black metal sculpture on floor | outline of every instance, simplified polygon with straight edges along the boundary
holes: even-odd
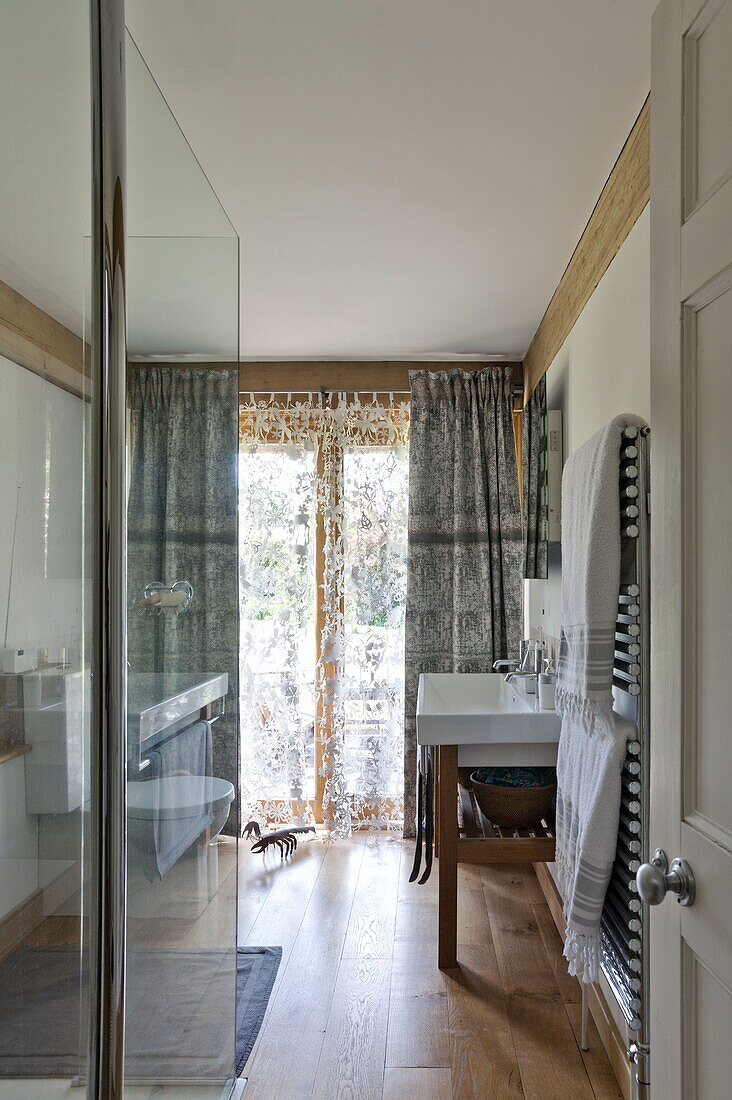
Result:
[[[270,847],[277,846],[283,858],[294,853],[297,847],[297,834],[311,833],[316,834],[315,826],[293,826],[262,835],[259,824],[251,819],[244,828],[244,836],[250,839],[254,837],[256,838],[251,850],[255,853],[263,853]]]

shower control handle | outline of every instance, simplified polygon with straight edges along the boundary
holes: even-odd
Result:
[[[669,892],[675,894],[678,903],[684,906],[692,905],[695,898],[695,879],[689,864],[683,859],[674,859],[669,868],[668,859],[663,849],[657,849],[651,862],[642,864],[636,874],[636,886],[641,899],[651,905],[659,905]]]

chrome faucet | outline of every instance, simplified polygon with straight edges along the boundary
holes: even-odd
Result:
[[[520,666],[520,661],[513,659],[501,659],[495,661],[492,666],[494,671],[497,671],[505,668],[510,670],[510,672],[515,672]]]
[[[540,645],[536,645],[528,641],[521,641],[521,661],[498,661],[493,664],[494,669],[506,667],[510,669],[504,678],[504,682],[509,683],[516,679],[535,679],[543,666],[543,650]]]
[[[504,682],[509,683],[516,679],[522,678],[525,679],[535,679],[537,674],[532,671],[526,671],[516,670],[508,673],[504,678]]]
[[[526,660],[526,656],[531,644],[527,638],[520,641],[520,650],[518,659],[501,659],[494,661],[492,666],[494,671],[507,670],[505,681],[508,682],[511,675],[522,669]]]
[[[515,659],[501,659],[494,661],[492,666],[494,671],[505,669],[513,672],[523,668],[527,653],[531,647],[531,643],[529,639],[521,639],[520,644],[519,658]]]

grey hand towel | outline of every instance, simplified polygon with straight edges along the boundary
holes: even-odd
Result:
[[[172,817],[160,812],[154,816],[152,824],[152,847],[143,854],[143,867],[146,877],[152,881],[163,877],[213,820],[214,814],[209,804],[202,803],[198,817]],[[193,775],[210,776],[212,767],[212,743],[210,722],[200,721],[177,734],[148,754],[151,764],[151,776],[146,782],[154,783],[163,777],[174,775]]]

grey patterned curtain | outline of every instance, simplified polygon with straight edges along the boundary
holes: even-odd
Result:
[[[416,734],[415,708],[420,672],[490,672],[493,661],[518,651],[521,628],[521,601],[523,548],[516,453],[512,419],[511,374],[503,367],[490,367],[481,371],[411,372],[411,435],[410,439],[408,565],[405,640],[405,836],[413,835],[415,816]]]
[[[229,684],[225,715],[213,725],[213,773],[232,782],[239,799],[238,710],[239,613],[238,608],[238,371],[144,367],[129,371],[130,436],[132,443],[128,520],[129,657],[131,672],[228,672]],[[179,616],[137,614],[133,606],[149,582],[171,583],[186,579],[194,588],[194,599],[189,609]],[[235,833],[239,825],[233,808],[225,831]]]
[[[544,491],[546,480],[547,418],[546,378],[542,377],[522,412],[522,443],[524,542],[524,577],[528,579],[545,579],[547,575],[547,550],[546,501]]]

